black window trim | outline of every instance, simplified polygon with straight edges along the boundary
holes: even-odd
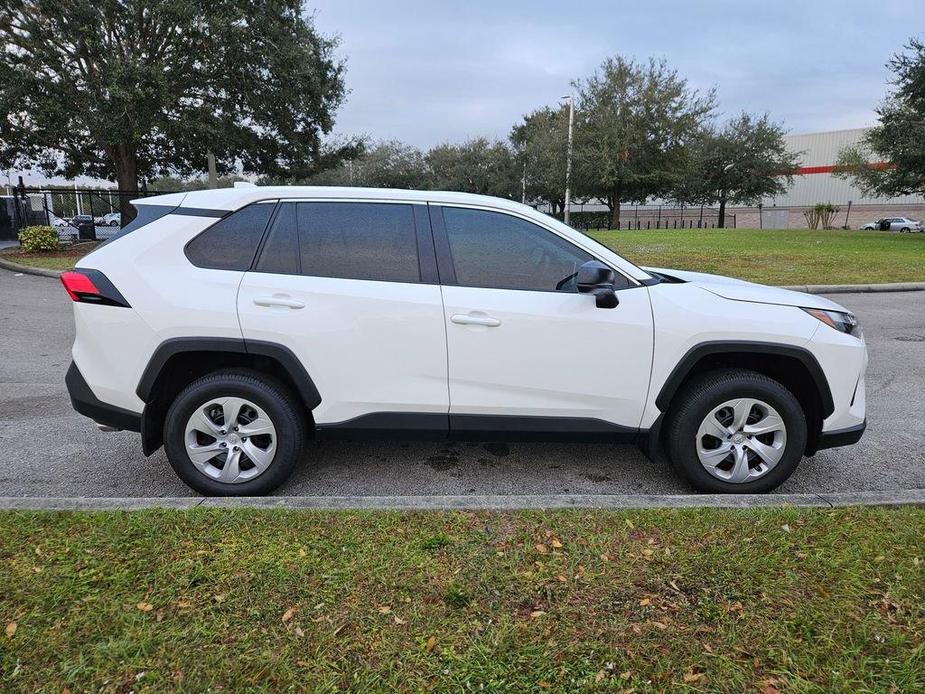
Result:
[[[528,217],[509,210],[461,203],[428,203],[431,213],[431,220],[439,274],[442,285],[459,286],[471,289],[480,289],[558,294],[563,296],[572,294],[553,289],[530,289],[511,287],[477,287],[459,284],[456,275],[444,217],[444,208],[455,208],[498,213],[530,223],[551,234],[602,263],[627,280],[628,286],[616,288],[615,291],[625,291],[645,286],[641,281],[631,277],[617,267],[599,257],[590,250],[586,249],[552,229]]]
[[[427,203],[423,201],[340,198],[280,198],[276,200],[277,206],[272,214],[248,271],[263,274],[271,274],[287,276],[312,277],[322,279],[332,279],[344,281],[379,282],[414,285],[439,285],[438,262],[435,256],[431,220],[427,213]],[[301,273],[301,251],[298,256],[299,271],[294,273],[269,273],[256,268],[276,217],[284,203],[310,203],[401,204],[411,208],[416,247],[418,259],[419,279],[415,281],[331,277]]]
[[[183,253],[189,263],[198,269],[205,270],[211,270],[225,272],[246,272],[252,269],[261,250],[269,229],[277,212],[279,200],[274,198],[264,199],[265,200],[254,201],[232,211],[225,211],[224,217],[218,218],[211,224],[187,241],[183,248]],[[274,204],[276,207],[271,213],[266,225],[262,232],[249,266],[243,270],[230,270],[219,268],[212,268],[200,266],[191,259],[188,252],[188,247],[201,236],[226,219],[244,210],[249,207],[261,204]],[[216,216],[214,215],[193,215],[196,216]]]

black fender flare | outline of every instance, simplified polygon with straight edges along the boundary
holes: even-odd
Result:
[[[662,386],[655,400],[656,407],[662,412],[666,412],[679,388],[696,364],[704,357],[721,354],[743,354],[773,356],[782,356],[797,359],[806,368],[812,379],[819,397],[822,420],[831,415],[834,410],[834,403],[828,381],[818,361],[810,351],[798,346],[775,343],[744,341],[711,341],[698,344],[688,350],[672,371]]]
[[[279,362],[292,378],[305,405],[311,411],[321,403],[321,396],[309,374],[294,353],[285,346],[269,342],[231,338],[183,338],[169,339],[161,343],[153,354],[140,379],[136,391],[139,398],[146,403],[152,399],[154,385],[167,362],[173,357],[179,354],[193,352],[224,352],[266,356]]]

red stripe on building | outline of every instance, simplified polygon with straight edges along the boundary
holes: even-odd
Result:
[[[825,166],[817,166],[801,167],[796,170],[797,175],[821,174],[828,173],[833,173],[836,167],[831,165]],[[881,170],[887,168],[889,164],[883,162],[869,164],[869,168]]]

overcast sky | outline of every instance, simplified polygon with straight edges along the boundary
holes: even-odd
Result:
[[[336,128],[339,133],[368,135],[375,140],[398,139],[423,148],[445,141],[456,142],[478,135],[505,137],[519,117],[568,93],[572,79],[590,75],[606,56],[619,55],[639,59],[664,57],[698,89],[717,88],[721,114],[767,111],[793,133],[859,127],[874,123],[873,108],[887,90],[885,61],[915,33],[925,38],[925,0],[645,0],[637,2],[517,0],[474,0],[451,2],[440,0],[309,0],[319,30],[340,36],[339,55],[347,60],[348,101],[338,114]]]

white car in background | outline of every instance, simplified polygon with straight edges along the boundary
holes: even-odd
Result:
[[[695,489],[711,492],[767,493],[789,477],[805,454],[858,441],[866,427],[864,378],[868,357],[860,327],[850,311],[825,298],[702,273],[637,267],[597,241],[527,206],[507,200],[461,193],[354,188],[252,187],[172,194],[133,201],[139,215],[108,243],[104,243],[61,276],[74,308],[76,335],[67,385],[74,408],[106,429],[138,430],[146,456],[163,446],[175,473],[201,494],[248,495],[270,493],[290,476],[311,438],[635,442],[651,455],[662,449]]]
[[[872,222],[866,224],[861,227],[862,230],[887,230],[905,232],[919,232],[923,231],[922,222],[903,217],[893,217],[891,218],[885,218]]]
[[[104,226],[118,227],[121,226],[121,213],[117,212],[112,212],[103,216],[100,221],[99,225]]]

